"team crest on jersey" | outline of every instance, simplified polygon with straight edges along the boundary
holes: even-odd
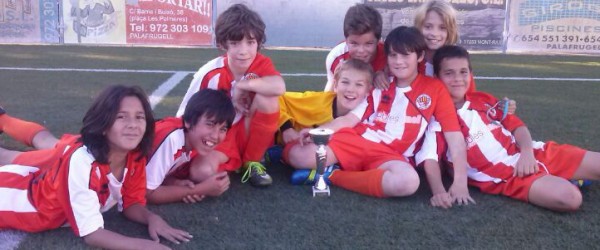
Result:
[[[248,73],[242,77],[242,80],[250,80],[260,78],[257,74],[253,73]]]
[[[494,117],[496,116],[496,109],[492,106],[489,104],[485,103],[486,109],[487,107],[487,111],[489,115],[489,116]]]
[[[416,105],[420,110],[424,110],[429,108],[431,105],[431,98],[429,95],[425,94],[420,94],[416,99]]]

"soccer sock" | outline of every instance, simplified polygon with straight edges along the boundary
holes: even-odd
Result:
[[[386,170],[378,169],[371,169],[373,170],[361,171],[345,171],[335,170],[329,177],[330,182],[337,186],[362,194],[380,198],[384,197],[383,189],[382,184],[383,176]]]
[[[27,121],[12,117],[7,114],[2,114],[4,115],[0,115],[0,131],[2,131],[8,135],[15,140],[27,145],[28,146],[32,146],[35,135],[41,131],[46,130],[46,128],[36,123]]]
[[[242,157],[243,162],[252,161],[260,161],[266,151],[274,142],[274,135],[278,128],[279,111],[267,114],[256,111],[250,122],[247,144]]]

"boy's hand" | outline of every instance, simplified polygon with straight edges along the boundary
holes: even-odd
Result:
[[[509,97],[504,97],[503,99],[504,101],[508,101],[508,112],[506,113],[513,115],[515,114],[517,107],[516,101],[508,98]],[[506,102],[502,102],[499,106],[501,107],[499,107],[502,111],[504,108],[504,103]]]
[[[205,197],[205,195],[201,195],[193,194],[192,195],[188,195],[182,198],[183,202],[187,204],[191,204],[196,203],[202,201]]]
[[[526,151],[522,151],[515,167],[513,174],[513,176],[523,177],[536,173],[539,169],[538,164],[537,166],[537,161],[535,158],[532,150],[528,150]]]
[[[373,82],[375,87],[378,89],[386,89],[389,87],[390,83],[388,79],[387,74],[383,71],[379,71],[375,73],[374,82]]]
[[[214,196],[219,196],[226,191],[227,191],[230,185],[230,180],[228,176],[227,172],[221,172],[211,176],[206,180],[196,185],[198,186],[202,185],[205,189],[205,193],[206,195],[216,197]]]
[[[433,207],[441,207],[445,209],[451,208],[453,203],[452,198],[450,194],[446,192],[441,193],[435,194],[431,197],[430,202]]]
[[[282,132],[282,137],[284,144],[287,144],[293,141],[298,140],[301,138],[301,134],[297,131],[292,128],[289,128]]]
[[[470,201],[471,203],[476,204],[474,200],[470,195],[468,189],[466,185],[459,185],[455,183],[453,183],[448,192],[451,196],[453,200],[453,202],[455,202],[459,205],[468,205]]]
[[[309,128],[304,128],[306,129],[302,129],[299,133],[299,137],[300,139],[299,141],[301,146],[303,146],[312,143],[312,138],[311,138],[309,133],[311,129]]]
[[[249,113],[250,105],[251,103],[250,92],[237,88],[235,88],[232,94],[232,102],[237,112],[242,114],[246,117]]]
[[[169,185],[182,186],[192,188],[194,188],[195,184],[191,180],[187,179],[181,179],[173,178],[173,180],[169,183],[168,183]]]
[[[148,228],[149,234],[152,240],[156,242],[160,242],[159,236],[160,236],[176,244],[180,244],[180,242],[190,242],[188,241],[194,237],[190,233],[182,230],[173,228],[167,223],[159,216],[153,213],[148,219]]]
[[[194,182],[188,179],[177,179],[173,178],[172,185],[179,186],[187,187],[191,189],[194,189],[196,185]],[[183,197],[182,201],[185,203],[190,204],[196,203],[204,199],[205,195],[196,194],[192,194],[184,197]]]

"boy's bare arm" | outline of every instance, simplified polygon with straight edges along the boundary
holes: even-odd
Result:
[[[194,184],[190,181],[188,185],[162,185],[154,190],[147,190],[147,194],[146,196],[149,203],[154,204],[161,204],[185,201],[185,198],[189,196],[195,196],[199,197],[204,196],[218,196],[229,189],[230,181],[226,172],[221,172],[212,176],[200,183]]]
[[[539,168],[536,161],[533,150],[533,143],[530,132],[526,126],[520,126],[512,132],[518,145],[520,149],[520,156],[516,166],[514,172],[513,176],[517,176],[522,177],[530,175],[537,172]]]
[[[181,242],[187,242],[193,237],[190,233],[183,230],[177,229],[172,227],[158,215],[152,212],[146,208],[146,206],[139,204],[134,204],[124,209],[123,214],[130,220],[138,223],[147,225],[149,234],[152,240],[159,242],[160,238],[158,237],[162,237],[178,245]]]
[[[286,91],[284,79],[280,76],[275,75],[273,76],[266,76],[254,79],[242,80],[236,83],[235,87],[241,90],[250,92],[254,92],[261,95],[274,97],[283,95]]]
[[[98,247],[104,249],[170,249],[170,248],[155,241],[144,239],[125,236],[115,232],[101,228],[90,234],[83,237],[86,244],[94,247]]]
[[[429,185],[432,192],[432,197],[430,200],[431,205],[435,207],[441,207],[446,209],[452,207],[452,198],[446,190],[444,186],[442,181],[442,177],[439,163],[436,160],[426,159],[423,164],[426,175],[427,180]]]
[[[467,167],[466,146],[464,138],[461,132],[457,131],[451,132],[444,132],[444,136],[448,144],[448,148],[450,151],[452,162],[453,160],[454,178],[453,183],[449,190],[449,192],[457,203],[466,205],[470,202],[476,203],[470,196],[467,185]]]
[[[325,128],[333,130],[334,132],[339,130],[343,128],[351,128],[358,124],[361,120],[361,119],[351,112],[343,116],[339,117],[338,117],[331,121],[327,123],[320,126],[318,127],[321,128]]]

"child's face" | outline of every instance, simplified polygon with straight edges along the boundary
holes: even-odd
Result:
[[[469,64],[467,58],[446,58],[441,61],[439,74],[438,77],[446,86],[451,96],[454,101],[462,101],[468,89],[470,82],[470,75]]]
[[[419,57],[416,52],[410,52],[406,55],[397,52],[390,48],[390,52],[387,56],[388,67],[391,73],[396,77],[397,83],[399,86],[403,87],[412,82],[417,74],[418,67],[418,63],[423,60],[423,56]]]
[[[338,108],[342,108],[346,110],[352,110],[358,106],[366,97],[370,93],[372,84],[371,82],[372,80],[370,74],[367,72],[361,71],[354,69],[349,69],[342,71],[339,77],[334,83],[334,90],[337,95],[337,102]]]
[[[225,137],[228,130],[227,126],[225,122],[218,124],[214,120],[203,115],[193,127],[189,123],[185,123],[187,130],[187,138],[189,145],[199,153],[197,154],[204,156],[211,152]]]
[[[426,15],[422,28],[421,32],[422,32],[425,38],[426,43],[429,50],[436,50],[445,44],[448,36],[448,33],[446,25],[443,20],[441,15],[434,11],[429,11]]]
[[[228,64],[233,73],[243,75],[247,70],[256,57],[258,50],[258,43],[256,39],[247,37],[245,37],[239,41],[234,41],[228,40],[226,46],[226,51],[228,59]]]
[[[374,58],[376,53],[377,45],[378,41],[373,32],[369,32],[361,35],[355,35],[351,34],[346,38],[346,42],[348,47],[351,58],[357,59],[367,63],[371,63]]]
[[[144,109],[141,102],[137,97],[132,96],[128,96],[123,98],[120,104],[120,107],[115,120],[112,126],[105,133],[109,146],[111,152],[127,152],[137,148],[143,137],[146,130],[146,119]]]

